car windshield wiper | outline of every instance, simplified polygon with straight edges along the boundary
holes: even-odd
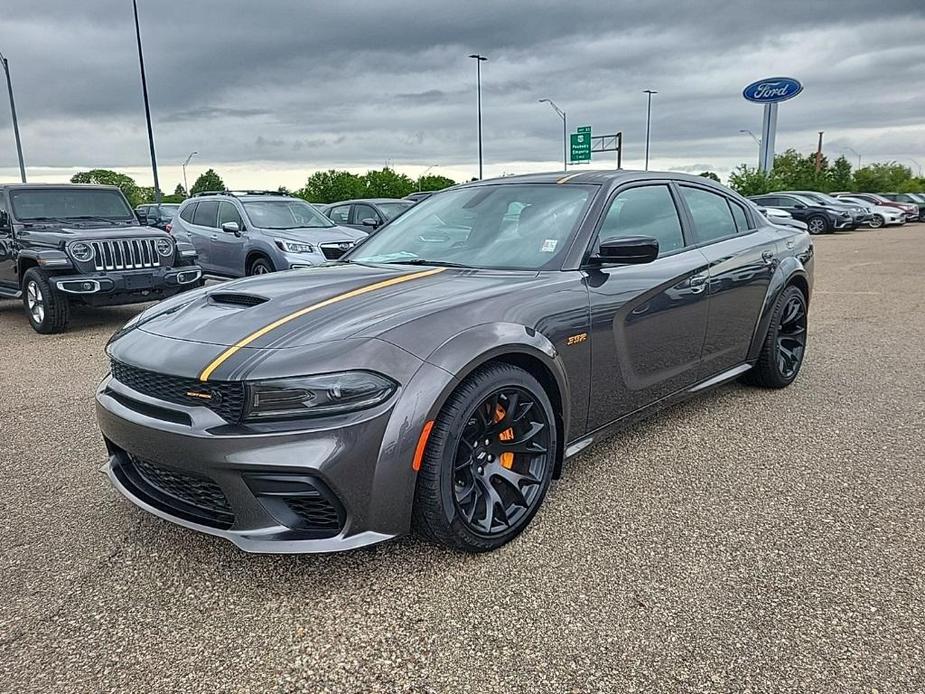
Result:
[[[69,220],[92,221],[98,221],[111,224],[120,223],[129,223],[132,221],[124,218],[122,219],[114,219],[100,216],[90,215],[83,215],[79,216],[68,217]]]
[[[428,265],[455,268],[469,268],[472,266],[447,261],[426,259],[424,258],[412,258],[414,259],[400,260],[394,260],[384,261],[384,264],[426,265]]]
[[[34,217],[22,219],[23,223],[29,224],[34,223],[58,223],[62,224],[67,223],[68,219],[64,218],[56,217],[52,217],[41,216],[37,217]]]

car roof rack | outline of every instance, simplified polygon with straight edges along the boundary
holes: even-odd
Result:
[[[291,193],[286,192],[267,190],[214,190],[212,191],[202,191],[192,195],[191,197],[196,197],[220,195],[226,195],[239,197],[244,196],[269,195],[291,197]]]

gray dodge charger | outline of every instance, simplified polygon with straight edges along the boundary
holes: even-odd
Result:
[[[321,552],[364,546],[411,532],[466,552],[489,551],[511,540],[528,526],[567,458],[638,418],[735,378],[769,389],[786,387],[796,378],[805,355],[814,248],[806,231],[771,225],[751,203],[719,184],[683,174],[612,171],[518,176],[463,185],[423,201],[337,261],[307,269],[247,278],[178,295],[143,312],[115,334],[107,347],[112,373],[99,385],[96,411],[109,453],[107,468],[112,484],[134,504],[166,520],[228,539],[244,550],[258,552]]]

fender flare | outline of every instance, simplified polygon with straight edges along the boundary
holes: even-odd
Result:
[[[787,257],[781,262],[771,279],[758,322],[752,337],[747,359],[750,363],[757,360],[769,327],[774,307],[778,298],[785,288],[793,283],[796,278],[800,278],[807,287],[811,286],[806,269],[796,257]],[[811,298],[807,295],[807,302]]]

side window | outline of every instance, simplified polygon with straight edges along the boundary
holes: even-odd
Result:
[[[197,225],[216,228],[216,223],[218,208],[218,201],[204,201],[199,203],[193,218],[193,223]]]
[[[603,221],[599,235],[599,242],[630,236],[646,236],[656,238],[659,243],[659,254],[662,255],[683,247],[684,241],[679,216],[669,188],[664,185],[653,185],[632,188],[622,191],[613,201]]]
[[[727,200],[730,207],[739,233],[743,233],[747,231],[751,228],[748,217],[743,207],[737,203],[731,200]]]
[[[354,207],[354,224],[362,224],[364,219],[371,218],[378,222],[381,221],[379,216],[375,210],[368,205],[356,204]]]
[[[736,225],[729,207],[724,196],[697,188],[682,186],[681,190],[692,216],[697,240],[702,243],[733,235],[737,233]]]
[[[194,213],[198,203],[193,203],[183,208],[180,213],[180,218],[192,224],[194,216]]]
[[[327,216],[333,221],[338,224],[349,224],[350,205],[343,205],[332,208],[328,211]]]
[[[224,223],[233,222],[237,223],[240,229],[244,228],[242,219],[235,205],[229,202],[222,201],[219,208],[218,225],[219,229]]]

